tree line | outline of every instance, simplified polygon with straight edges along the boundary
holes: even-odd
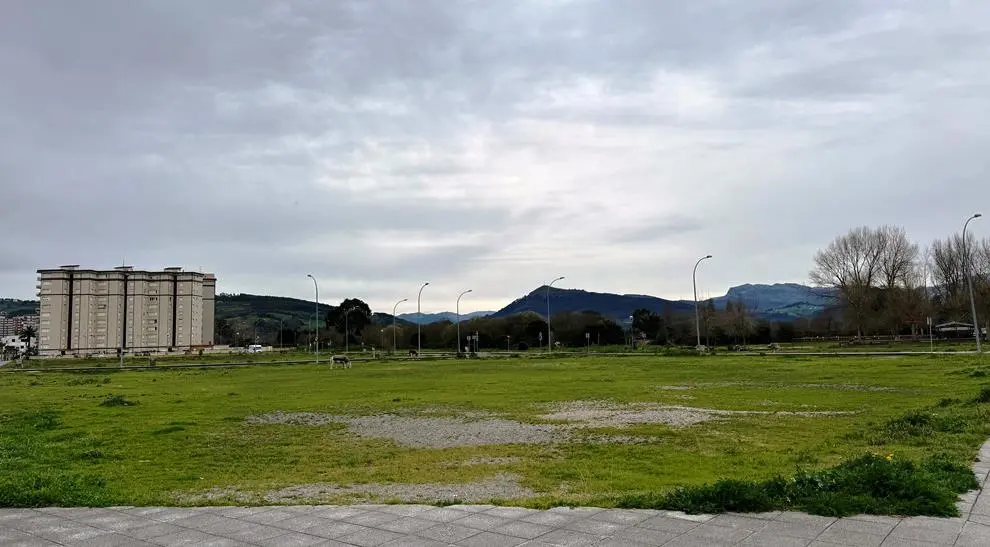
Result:
[[[810,278],[818,286],[835,288],[837,296],[836,309],[841,312],[836,318],[839,330],[860,336],[873,334],[916,335],[925,332],[929,317],[935,324],[953,321],[971,323],[966,271],[970,272],[977,311],[983,325],[990,314],[990,238],[978,239],[970,233],[965,241],[960,233],[934,241],[923,247],[909,238],[905,229],[897,226],[884,225],[876,227],[859,227],[835,238],[828,246],[816,252]]]

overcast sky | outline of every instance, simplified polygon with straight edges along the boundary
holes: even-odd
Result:
[[[36,270],[71,263],[102,269],[126,263],[145,270],[175,265],[217,273],[219,291],[312,297],[312,272],[327,303],[360,296],[379,311],[408,296],[400,311],[414,311],[416,292],[424,280],[423,311],[452,310],[459,291],[472,288],[461,310],[496,309],[559,275],[568,276],[559,286],[690,299],[692,266],[699,255],[716,255],[699,270],[699,290],[714,297],[741,283],[806,282],[814,251],[855,225],[895,223],[923,243],[959,230],[968,215],[990,203],[990,1],[614,0],[466,1],[2,0],[0,18],[0,296],[34,298]],[[973,225],[978,235],[990,234],[986,219]]]

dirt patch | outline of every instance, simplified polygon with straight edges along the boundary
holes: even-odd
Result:
[[[516,463],[522,461],[520,457],[475,457],[456,464],[459,466],[494,465],[506,465]]]
[[[817,417],[855,414],[853,412],[833,411],[736,411],[677,406],[661,405],[650,403],[636,403],[620,404],[604,401],[573,401],[549,405],[550,412],[540,417],[549,421],[559,421],[582,424],[588,427],[623,427],[639,424],[663,424],[678,427],[682,427],[736,415],[777,415],[810,416]]]
[[[199,503],[221,501],[231,501],[244,504],[264,503],[269,504],[315,504],[348,499],[359,502],[371,501],[375,502],[434,503],[449,501],[458,501],[468,503],[485,503],[495,500],[510,500],[536,497],[537,493],[520,485],[518,476],[506,473],[501,473],[482,481],[456,484],[438,483],[414,484],[360,484],[344,486],[327,483],[320,483],[297,485],[258,494],[233,488],[215,488],[204,492],[175,494],[175,498],[181,503]]]
[[[334,423],[346,424],[350,431],[360,436],[391,439],[400,445],[417,448],[434,448],[438,449],[458,447],[512,444],[547,444],[570,441],[571,433],[565,428],[549,424],[529,424],[498,418],[490,418],[470,420],[447,417],[419,417],[384,414],[368,416],[340,416],[312,413],[289,413],[278,412],[263,415],[249,416],[245,421],[255,424],[319,425]]]

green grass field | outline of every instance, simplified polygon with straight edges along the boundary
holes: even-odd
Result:
[[[265,492],[301,484],[386,484],[471,483],[508,473],[534,495],[493,501],[540,507],[557,504],[633,505],[683,486],[702,485],[722,479],[756,481],[832,467],[872,452],[902,462],[922,462],[930,458],[968,467],[981,444],[990,436],[990,397],[980,391],[990,385],[990,363],[975,356],[806,357],[591,357],[537,358],[356,363],[352,369],[330,369],[308,365],[114,372],[113,368],[77,374],[55,372],[0,375],[0,506],[51,505],[184,504],[206,490],[237,492],[237,498],[217,496],[208,503],[264,502]],[[278,411],[363,416],[391,413],[400,415],[486,413],[522,423],[545,423],[546,404],[605,400],[614,405],[640,403],[761,413],[720,416],[717,420],[681,427],[653,423],[585,428],[570,442],[542,445],[507,444],[442,448],[406,447],[387,439],[357,436],[338,423],[315,426],[250,424],[245,417]],[[637,437],[639,444],[591,442],[590,438],[614,435]],[[327,494],[314,502],[345,502],[355,499],[349,494]],[[787,414],[813,412],[842,412],[835,415]]]

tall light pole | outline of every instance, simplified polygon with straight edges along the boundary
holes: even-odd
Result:
[[[421,286],[417,298],[417,357],[421,352],[421,323],[422,319],[421,308],[421,297],[423,290],[426,286],[430,285],[428,281]]]
[[[397,348],[396,341],[396,316],[397,306],[402,303],[408,301],[408,299],[402,299],[395,304],[393,308],[393,349],[393,353],[395,353]]]
[[[562,276],[555,279],[547,284],[547,314],[548,336],[548,352],[552,352],[552,348],[553,342],[552,343],[551,318],[550,291],[553,284],[558,281],[566,279]]]
[[[970,268],[970,258],[968,241],[966,235],[969,222],[982,216],[982,213],[976,213],[967,220],[964,226],[963,234],[964,258],[965,262],[964,267],[966,275],[968,287],[974,331],[977,353],[981,352],[980,327],[978,323],[978,319],[975,304],[971,275]]]
[[[315,322],[315,364],[319,365],[319,340],[318,336],[319,324],[319,299],[318,284],[316,279],[311,273],[306,275],[313,280],[315,292],[315,316],[314,314]]]
[[[460,299],[466,294],[473,292],[474,291],[470,289],[464,291],[458,296],[455,307],[456,311],[456,321],[457,337],[456,352],[459,357],[460,354],[460,326],[459,305]]]
[[[698,267],[702,261],[712,258],[712,255],[708,255],[703,257],[697,261],[694,267],[692,279],[693,279],[694,301],[695,306],[696,324],[697,347],[701,348],[700,325],[700,318],[697,294],[696,278],[696,274]]]
[[[349,352],[349,313],[357,309],[356,307],[351,307],[345,311],[345,334],[344,332],[345,340],[345,354]]]

